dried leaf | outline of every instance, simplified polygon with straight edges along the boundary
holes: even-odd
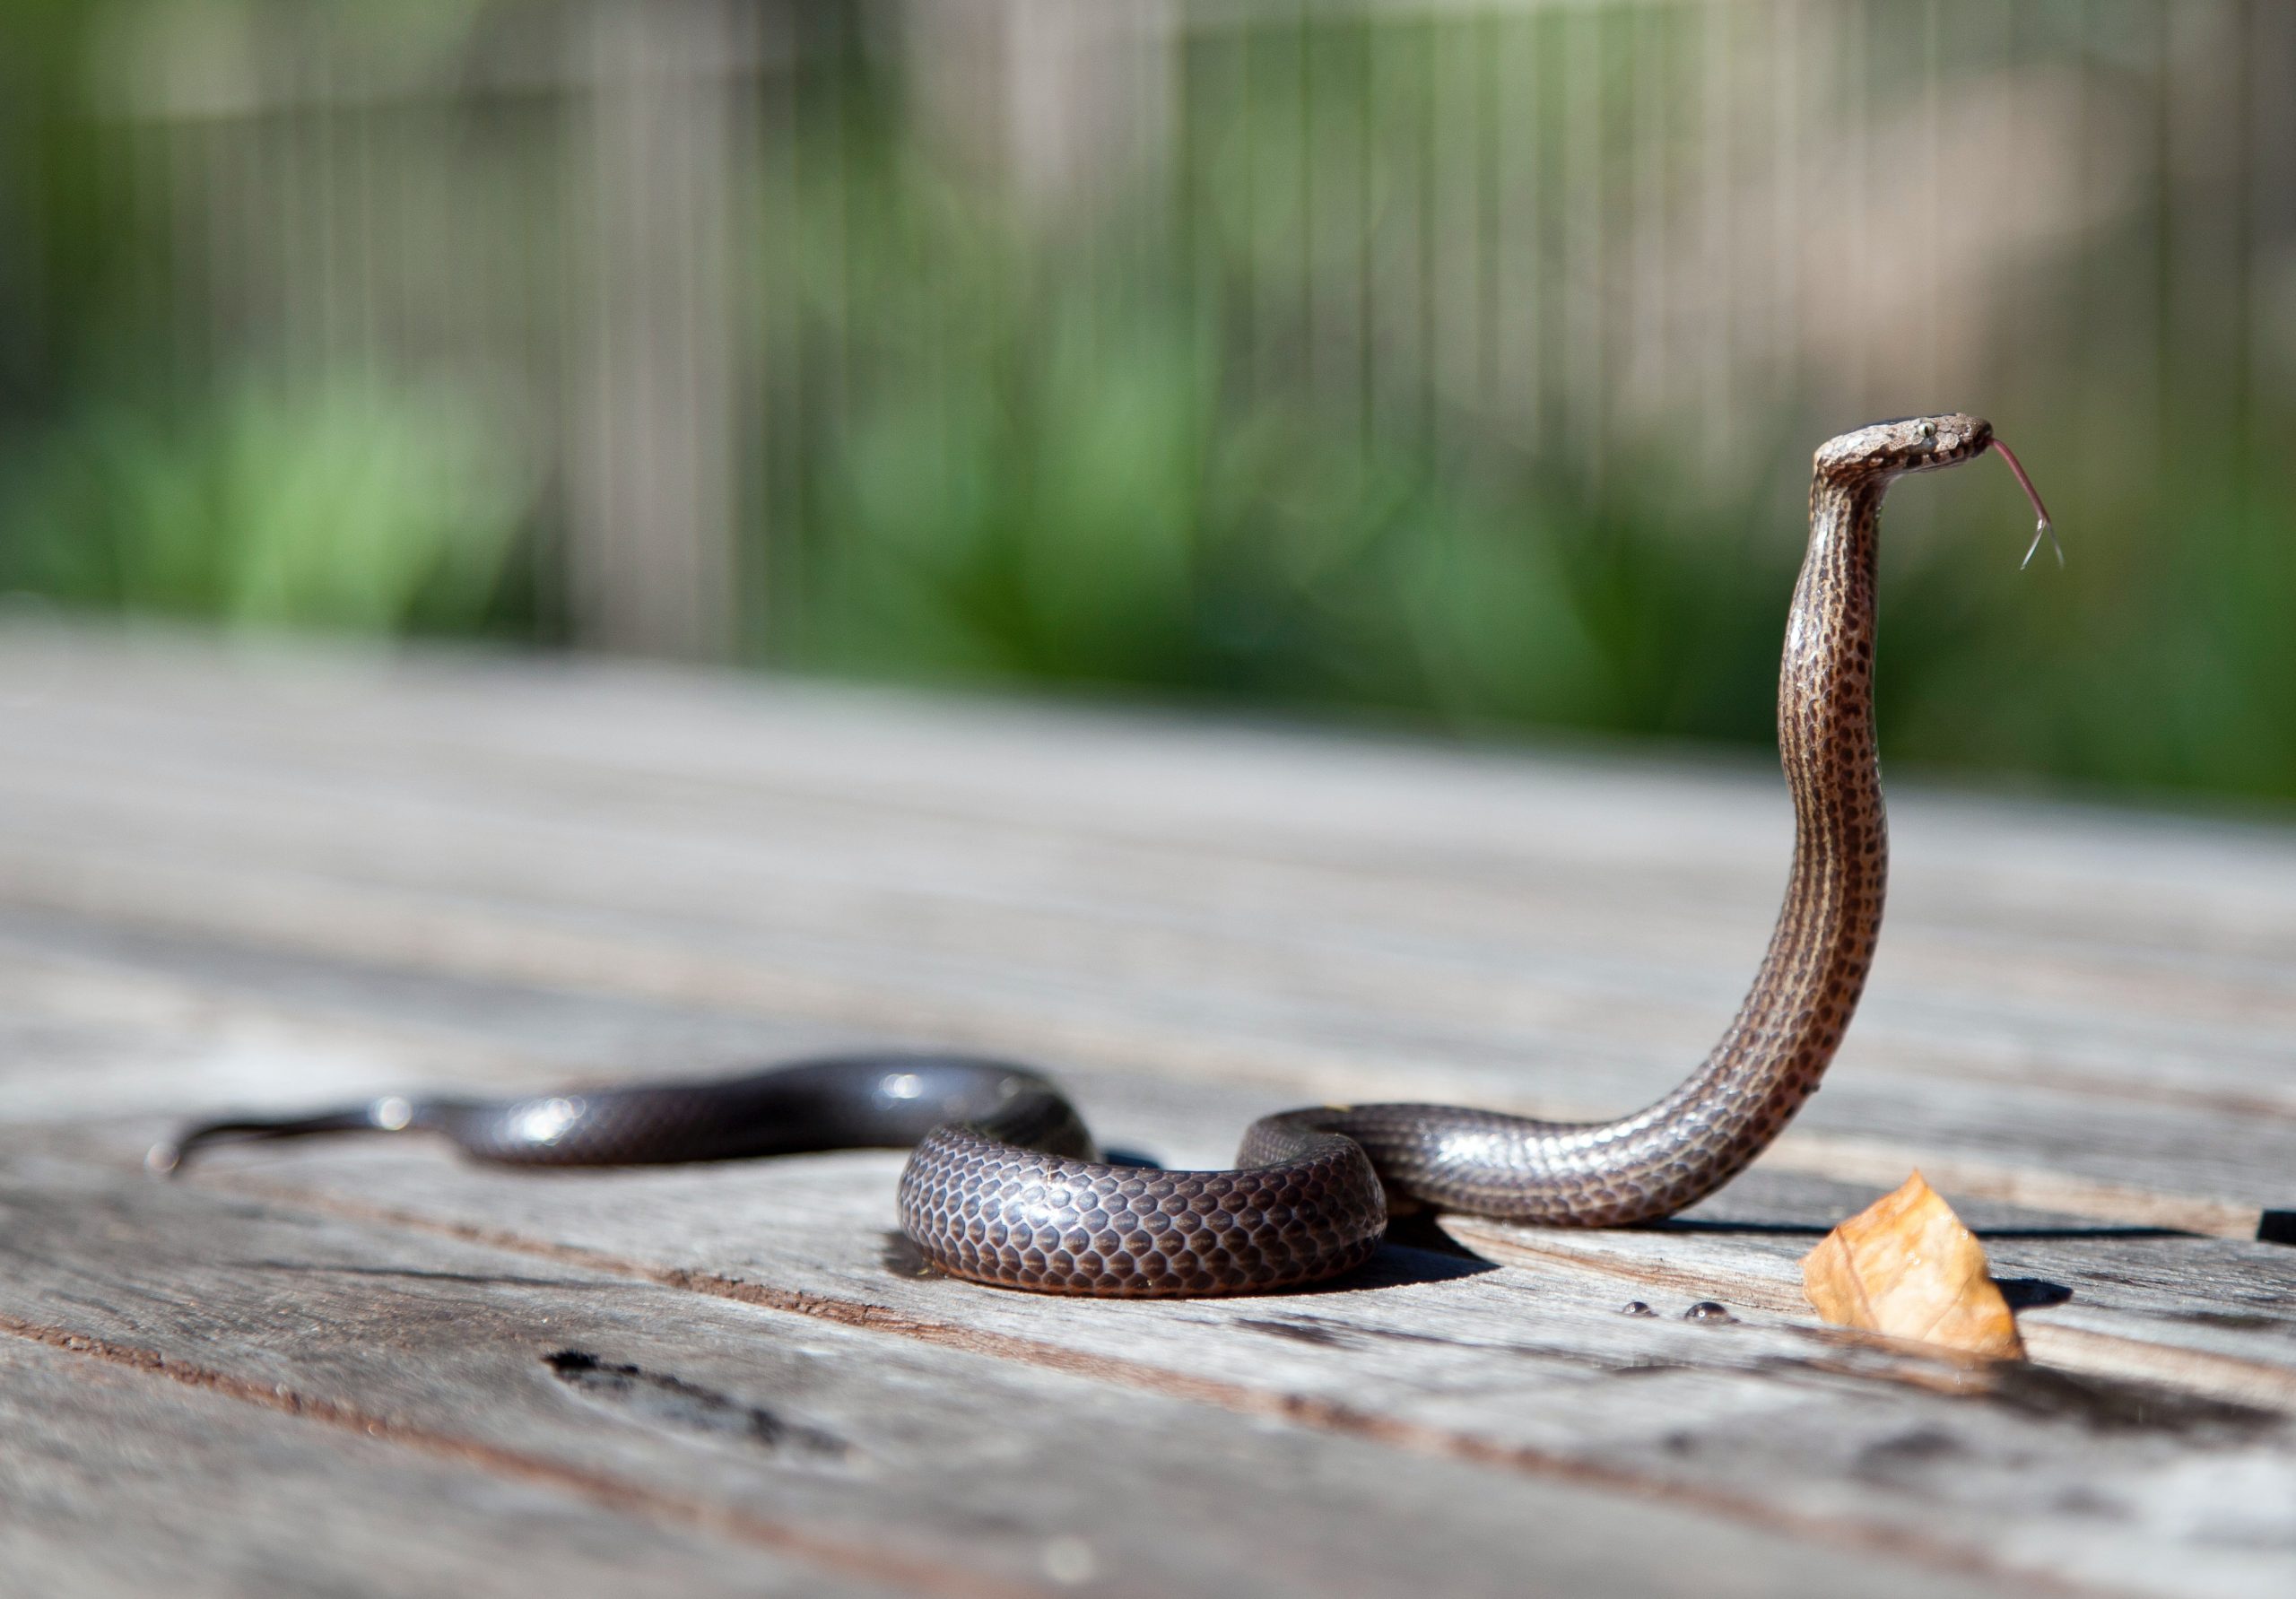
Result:
[[[1802,1262],[1805,1294],[1821,1317],[1830,1323],[1997,1357],[2022,1357],[2022,1343],[2007,1304],[1989,1274],[1984,1248],[1917,1170],[1901,1187],[1833,1229]]]

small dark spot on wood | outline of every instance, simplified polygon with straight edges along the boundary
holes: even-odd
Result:
[[[1239,1318],[1235,1325],[1249,1330],[1297,1342],[1328,1347],[1346,1347],[1352,1340],[1331,1328],[1310,1320],[1285,1320]]]
[[[788,1421],[770,1410],[674,1376],[648,1371],[634,1365],[606,1361],[584,1350],[559,1350],[543,1358],[554,1377],[584,1400],[625,1412],[634,1419],[703,1437],[736,1441],[817,1464],[847,1464],[859,1453],[849,1442],[824,1430]]]
[[[900,1230],[889,1230],[881,1235],[880,1264],[889,1273],[899,1277],[919,1280],[942,1279],[948,1275],[926,1257],[912,1239]]]
[[[1883,1438],[1861,1450],[1854,1466],[1855,1473],[1865,1480],[1887,1483],[1898,1482],[1917,1469],[1966,1455],[1966,1447],[1952,1434],[1935,1427],[1924,1427]]]
[[[1996,1279],[1994,1282],[2011,1311],[2018,1311],[2062,1304],[2074,1298],[2074,1291],[2070,1287],[2046,1280],[2030,1278]]]
[[[1285,1318],[1238,1317],[1234,1325],[1254,1331],[1318,1345],[1344,1348],[1364,1348],[1382,1341],[1544,1357],[1552,1354],[1553,1351],[1535,1346],[1483,1344],[1413,1330],[1303,1317]]]
[[[2257,1241],[2286,1245],[2296,1245],[2296,1210],[2266,1210],[2261,1213],[2256,1235]]]

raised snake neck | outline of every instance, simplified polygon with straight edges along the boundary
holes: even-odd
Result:
[[[1807,552],[1789,614],[1779,680],[1779,742],[1797,823],[1792,872],[1768,950],[1738,1014],[1698,1071],[1654,1105],[1613,1122],[1555,1123],[1450,1107],[1391,1103],[1297,1110],[1264,1118],[1248,1129],[1234,1170],[1178,1171],[1099,1161],[1081,1119],[1054,1085],[1025,1068],[957,1056],[873,1055],[815,1061],[721,1082],[640,1085],[510,1101],[387,1099],[310,1118],[211,1122],[152,1151],[153,1169],[172,1170],[193,1148],[219,1142],[368,1128],[441,1131],[475,1157],[505,1163],[554,1166],[656,1163],[878,1144],[915,1147],[899,1186],[902,1225],[930,1261],[963,1278],[1041,1291],[1128,1296],[1231,1293],[1295,1287],[1352,1269],[1377,1249],[1390,1207],[1441,1209],[1564,1226],[1621,1225],[1674,1214],[1743,1171],[1815,1091],[1849,1023],[1875,952],[1886,874],[1885,827],[1872,717],[1878,511],[1895,476],[1966,462],[1993,444],[1989,423],[1951,414],[1876,424],[1831,439],[1815,456]]]

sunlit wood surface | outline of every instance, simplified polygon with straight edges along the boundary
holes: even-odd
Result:
[[[2296,1249],[2271,1241],[2296,1194],[2296,833],[1898,788],[1891,913],[1871,993],[1824,1092],[1754,1173],[1674,1227],[1587,1235],[1459,1221],[1325,1292],[1193,1304],[1061,1302],[917,1275],[891,1233],[898,1153],[861,1151],[715,1168],[526,1178],[469,1167],[436,1146],[378,1139],[223,1153],[174,1184],[144,1176],[142,1151],[179,1116],[222,1108],[291,1109],[405,1090],[512,1091],[721,1068],[858,1042],[954,1045],[1039,1061],[1070,1083],[1104,1139],[1172,1163],[1223,1163],[1252,1116],[1299,1101],[1421,1097],[1563,1113],[1621,1110],[1674,1082],[1726,1021],[1761,950],[1783,882],[1789,824],[1781,783],[1764,766],[1508,752],[556,663],[213,647],[19,626],[0,639],[0,1588],[21,1593],[1841,1594],[2296,1593]],[[1986,1238],[2035,1361],[1994,1371],[1825,1329],[1801,1300],[1795,1262],[1819,1234],[1918,1166]],[[1732,1308],[1726,1325],[1680,1319],[1702,1299]]]

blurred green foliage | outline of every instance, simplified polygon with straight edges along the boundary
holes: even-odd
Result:
[[[1340,420],[1270,404],[1234,416],[1209,407],[1185,326],[1151,321],[1116,332],[1059,327],[1057,320],[1000,358],[865,410],[835,457],[804,606],[807,656],[843,669],[973,679],[1142,686],[1200,696],[1429,714],[1457,726],[1538,725],[1761,739],[1769,729],[1779,618],[1799,552],[1737,513],[1683,513],[1692,498],[1642,479],[1631,503],[1589,500],[1525,466],[1503,481],[1435,471]]]
[[[341,378],[285,388],[244,378],[196,409],[173,411],[115,403],[77,416],[12,459],[0,494],[0,583],[85,604],[255,626],[321,628],[360,632],[473,630],[488,618],[533,493],[512,445],[461,392],[358,384]]]
[[[1665,448],[1619,461],[1596,491],[1525,460],[1430,465],[1362,439],[1347,420],[1266,405],[1238,416],[1212,404],[1183,327],[1150,323],[1115,335],[1036,335],[982,362],[866,405],[822,466],[828,479],[802,596],[805,662],[906,678],[1146,688],[1193,697],[1418,717],[1467,732],[1543,726],[1768,744],[1783,617],[1801,554],[1807,446],[1786,444],[1734,500],[1699,492]],[[2031,515],[2005,469],[1989,463],[1899,485],[1885,520],[1878,715],[1893,763],[2124,787],[2296,799],[2296,486],[2284,458],[2241,456],[2228,439],[2134,485],[2045,475],[2126,399],[2109,387],[2037,416],[2018,440],[2042,479],[2070,552],[2061,570],[2045,550],[2021,571]]]

